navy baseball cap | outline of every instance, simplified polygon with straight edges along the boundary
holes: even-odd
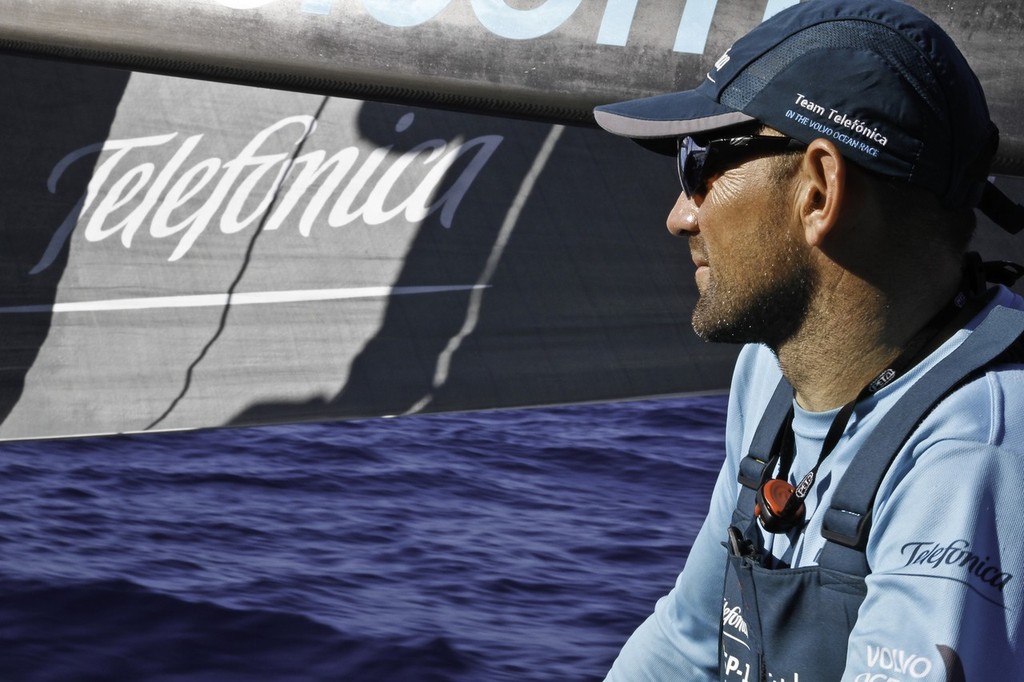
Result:
[[[832,139],[848,160],[884,175],[900,178],[935,192],[950,207],[974,206],[997,191],[986,178],[998,144],[998,129],[990,118],[984,94],[976,75],[950,37],[928,17],[908,5],[892,0],[811,0],[783,10],[737,41],[715,64],[702,84],[695,89],[596,107],[595,118],[600,127],[663,153],[676,153],[676,139],[689,135],[704,139],[725,128],[756,120],[806,144],[817,138]]]

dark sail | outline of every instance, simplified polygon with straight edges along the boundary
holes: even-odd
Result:
[[[4,140],[0,234],[4,248],[0,305],[0,440],[561,403],[725,390],[736,349],[700,342],[688,327],[694,292],[688,248],[662,228],[678,189],[671,163],[587,126],[592,104],[692,84],[731,41],[784,3],[688,2],[670,10],[665,3],[617,0],[586,7],[578,0],[553,0],[516,10],[500,0],[357,0],[55,1],[11,4],[0,18],[0,84],[11,105],[0,111]],[[952,30],[984,78],[1004,140],[1002,170],[1014,171],[1022,132],[1010,109],[1019,91],[1020,11],[1001,2],[958,14],[937,3],[919,3]],[[1019,241],[983,227],[983,249],[1003,258],[1022,253]],[[1020,197],[1016,179],[998,183]]]

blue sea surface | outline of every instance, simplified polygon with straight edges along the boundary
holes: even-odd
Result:
[[[168,434],[0,445],[0,680],[211,680],[504,681],[601,679],[627,637],[671,586],[705,513],[711,488],[721,462],[726,397],[718,396]]]

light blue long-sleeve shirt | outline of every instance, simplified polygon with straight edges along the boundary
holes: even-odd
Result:
[[[1024,424],[1024,364],[992,369],[945,400],[925,419],[902,449],[884,479],[875,502],[866,556],[873,572],[867,578],[867,593],[847,647],[843,682],[881,682],[919,680],[947,682],[947,666],[962,665],[967,681],[1024,680]],[[653,613],[628,639],[606,680],[613,682],[718,680],[718,640],[726,551],[722,545],[738,497],[737,469],[781,374],[775,356],[763,346],[748,346],[741,352],[734,375],[727,418],[726,459],[715,486],[707,517],[673,590],[658,602]],[[766,547],[775,558],[793,567],[814,565],[825,540],[820,535],[822,517],[835,486],[871,430],[908,387],[956,347],[996,304],[1024,310],[1024,299],[1001,287],[993,301],[967,326],[906,374],[858,405],[841,441],[819,470],[816,482],[806,501],[808,526],[791,547],[787,536],[765,534]],[[814,466],[835,411],[814,414],[796,407],[793,425],[797,452],[791,476],[797,480]]]

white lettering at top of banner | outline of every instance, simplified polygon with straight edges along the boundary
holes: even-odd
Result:
[[[534,39],[552,32],[566,23],[582,4],[582,0],[548,0],[531,9],[514,9],[504,0],[454,0],[469,3],[478,21],[492,34],[514,40]],[[359,0],[367,13],[380,23],[401,28],[417,26],[432,20],[447,8],[453,0]],[[686,0],[680,6],[680,21],[673,50],[682,53],[703,54],[718,0]],[[639,0],[607,0],[596,43],[614,46],[626,46]],[[211,0],[216,3],[236,10],[253,10],[282,0]],[[308,14],[329,15],[334,0],[304,0],[299,10]],[[762,17],[766,19],[785,8],[797,4],[800,0],[768,0]]]
[[[314,117],[303,115],[285,118],[257,133],[232,159],[201,158],[202,133],[182,139],[175,133],[108,141],[83,147],[66,155],[51,171],[47,186],[52,195],[62,191],[61,178],[72,165],[99,157],[87,189],[56,231],[38,263],[29,272],[36,275],[53,264],[78,224],[85,221],[84,238],[94,243],[118,236],[126,249],[141,235],[174,242],[168,261],[183,259],[201,236],[214,224],[225,234],[235,234],[247,229],[279,230],[284,224],[295,225],[300,235],[309,237],[315,226],[338,228],[357,221],[377,226],[398,218],[414,224],[437,212],[441,226],[450,227],[463,198],[504,137],[490,134],[463,141],[428,139],[397,155],[389,146],[366,151],[352,145],[332,152],[320,148],[295,154],[315,129]],[[271,150],[270,137],[286,133],[294,135],[291,148]],[[458,159],[471,154],[457,177],[444,179]],[[157,150],[174,150],[168,161],[159,166],[151,160]],[[405,131],[416,117],[408,113],[399,121],[395,131]],[[418,171],[410,178],[406,175],[415,164]],[[403,196],[398,186],[413,188]]]

